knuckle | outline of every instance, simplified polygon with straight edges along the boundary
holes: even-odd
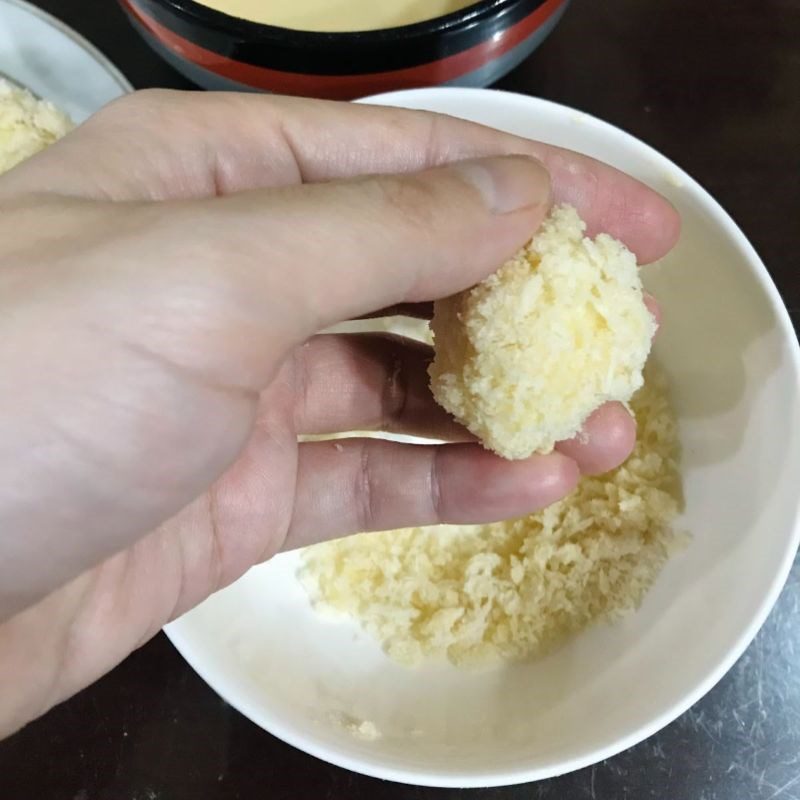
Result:
[[[381,411],[382,415],[381,424],[382,429],[388,432],[392,432],[402,427],[402,421],[405,414],[408,398],[408,380],[403,359],[398,352],[394,352],[390,356],[387,373],[382,392],[381,401]]]
[[[364,532],[374,530],[377,517],[375,505],[374,477],[370,442],[364,442],[361,451],[354,486],[354,501],[359,532]]]
[[[441,448],[435,447],[431,455],[429,478],[429,494],[431,506],[432,518],[437,522],[443,522],[443,510],[442,489],[439,457],[441,452]]]
[[[433,112],[423,111],[425,123],[427,126],[427,134],[424,149],[426,163],[434,166],[441,163],[444,148],[443,143],[446,139],[444,131],[443,120],[442,116]]]

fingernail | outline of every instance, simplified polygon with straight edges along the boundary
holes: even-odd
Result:
[[[460,162],[453,167],[464,180],[479,191],[489,209],[494,213],[500,215],[539,205],[548,207],[551,203],[551,184],[549,174],[541,162],[533,158],[525,156],[501,156]]]

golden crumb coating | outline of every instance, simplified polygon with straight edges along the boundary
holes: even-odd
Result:
[[[650,351],[656,323],[645,304],[640,276],[634,255],[620,242],[603,233],[593,240],[584,236],[585,225],[571,206],[556,206],[529,244],[491,276],[473,289],[436,303],[433,322],[435,357],[430,369],[431,387],[437,401],[480,439],[485,447],[511,460],[551,451],[556,442],[574,437],[592,412],[608,401],[628,402],[642,384],[642,371]]]

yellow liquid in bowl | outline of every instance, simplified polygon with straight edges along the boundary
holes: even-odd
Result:
[[[321,32],[338,32],[376,30],[411,24],[442,16],[475,4],[475,0],[196,0],[202,5],[241,19],[293,29]]]

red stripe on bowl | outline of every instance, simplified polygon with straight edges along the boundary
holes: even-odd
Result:
[[[134,0],[121,0],[122,4],[150,34],[180,57],[220,76],[250,87],[288,94],[345,99],[391,90],[436,85],[462,77],[503,55],[527,39],[563,6],[567,0],[548,0],[523,20],[485,41],[469,49],[437,61],[399,70],[355,75],[316,75],[281,71],[236,61],[198,46],[165,27],[136,6]]]

